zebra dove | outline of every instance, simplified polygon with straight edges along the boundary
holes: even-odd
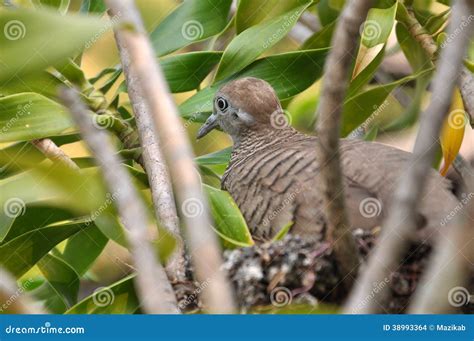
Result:
[[[234,144],[230,161],[222,179],[222,188],[230,193],[240,209],[254,237],[258,240],[267,240],[285,226],[292,223],[291,232],[319,240],[324,237],[326,226],[321,190],[316,180],[319,167],[315,146],[317,138],[298,132],[289,125],[280,103],[272,87],[265,81],[249,77],[232,81],[223,86],[215,96],[213,113],[197,133],[199,139],[218,126],[231,136]],[[367,229],[379,226],[390,204],[392,193],[402,172],[409,164],[411,154],[384,144],[348,139],[340,139],[340,150],[348,215],[352,227]],[[434,170],[425,175],[429,178],[418,212],[417,223],[424,239],[447,222],[449,214],[459,203],[450,190],[450,183]]]

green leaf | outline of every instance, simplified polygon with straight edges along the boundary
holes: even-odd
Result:
[[[366,141],[374,141],[376,139],[378,132],[378,127],[373,127],[365,134],[364,139]]]
[[[56,207],[49,206],[39,203],[40,204],[26,205],[24,206],[24,210],[17,216],[11,219],[11,225],[5,224],[0,226],[0,242],[5,243],[23,234],[52,224],[58,222],[72,219],[76,216],[68,210]],[[22,208],[22,203],[18,200],[19,208]],[[3,214],[2,217],[6,217]]]
[[[306,1],[304,5],[293,8],[289,11],[279,16],[263,22],[257,25],[253,26],[241,33],[235,38],[231,42],[226,49],[216,72],[215,81],[220,81],[243,69],[253,61],[266,50],[274,45],[280,40],[284,38],[298,20],[300,16],[312,1]]]
[[[61,257],[66,263],[72,267],[79,276],[83,276],[97,258],[102,252],[108,241],[108,238],[92,222],[91,225],[87,230],[83,230],[68,239],[67,243]]]
[[[54,247],[58,244],[81,230],[88,227],[82,223],[68,223],[66,224],[49,226],[32,231],[19,236],[5,243],[0,243],[0,264],[17,277],[21,276],[32,267],[45,255]]]
[[[380,44],[385,43],[388,39],[393,27],[397,10],[398,2],[395,2],[395,4],[389,8],[384,9],[378,8],[372,8],[369,12],[366,21],[364,22],[364,26],[363,30],[361,34],[361,42],[365,47],[370,48]]]
[[[64,83],[56,77],[50,73],[46,71],[42,71],[30,76],[25,76],[20,79],[16,78],[11,81],[7,82],[0,86],[0,97],[21,93],[28,92],[32,92],[40,94],[49,98],[53,99],[57,98],[58,90],[59,87],[64,85]]]
[[[200,156],[195,158],[195,160],[196,164],[205,166],[212,165],[225,165],[229,162],[232,150],[232,146],[227,148],[223,149],[216,152]]]
[[[133,282],[135,275],[131,275],[107,287],[101,288],[97,290],[91,295],[87,297],[67,311],[66,314],[133,314],[139,309],[140,305],[139,301],[136,295]]]
[[[397,22],[396,29],[396,33],[398,42],[404,54],[411,66],[413,70],[418,71],[423,68],[427,68],[432,66],[431,59],[420,45],[411,35],[403,24]]]
[[[217,34],[225,28],[227,23],[227,18],[232,0],[209,0],[201,1],[187,0],[178,7],[159,24],[150,36],[154,48],[158,56],[163,56],[188,45],[195,42],[200,41]]]
[[[235,22],[237,34],[270,18],[273,18],[291,10],[292,9],[303,3],[299,0],[290,0],[282,1],[272,0],[266,1],[244,0],[239,0],[236,15],[236,20]]]
[[[294,224],[295,223],[291,221],[282,227],[272,239],[272,241],[277,241],[281,240],[287,235],[291,228]]]
[[[318,16],[322,25],[326,26],[335,21],[339,15],[342,8],[339,0],[338,1],[330,0],[320,0],[317,6],[317,10]]]
[[[216,225],[215,228],[216,232],[225,240],[237,246],[242,246],[244,247],[253,245],[254,243],[245,221],[239,209],[228,192],[216,189],[207,185],[202,185],[208,195],[211,208],[211,212]]]
[[[382,61],[385,54],[384,48],[382,48],[367,66],[354,78],[352,80],[349,86],[348,96],[353,96],[363,88],[373,77]]]
[[[432,35],[436,35],[440,29],[445,26],[449,18],[451,11],[450,9],[447,10],[442,12],[429,18],[425,25],[425,29]]]
[[[73,123],[64,107],[41,95],[33,93],[24,93],[0,98],[0,142],[20,141],[37,139],[59,134],[65,133],[67,129],[72,127]]]
[[[80,283],[78,274],[69,265],[59,258],[50,254],[46,254],[38,263],[39,268],[47,280],[62,299],[67,307],[74,305],[77,301]]]
[[[107,193],[100,174],[97,168],[84,169],[79,172],[58,164],[44,164],[36,165],[29,162],[27,154],[15,159],[15,164],[25,168],[29,166],[30,170],[5,179],[0,181],[0,206],[10,205],[14,209],[0,211],[0,222],[9,216],[13,219],[24,211],[29,204],[42,203],[71,210],[78,216],[90,216],[105,235],[109,238],[124,246],[126,245],[123,230],[116,217],[113,203],[114,197]],[[3,159],[4,155],[0,155],[0,164],[11,162],[8,158]]]
[[[61,15],[50,11],[40,10],[33,11],[22,9],[17,9],[13,11],[0,11],[0,25],[4,30],[4,34],[0,34],[0,62],[0,85],[13,78],[18,78],[36,71],[40,71],[49,66],[54,65],[81,51],[87,42],[100,30],[103,25],[97,18],[75,15]]]
[[[377,86],[366,91],[358,94],[346,100],[344,104],[343,109],[341,128],[341,134],[343,137],[347,135],[361,124],[376,110],[383,104],[390,92],[398,86],[422,76],[431,71],[429,70],[425,70],[415,74],[411,75],[390,83]]]
[[[206,115],[196,115],[196,113],[208,112],[212,112],[212,101],[215,94],[223,84],[233,79],[245,77],[254,77],[262,79],[270,83],[281,100],[289,98],[299,93],[309,87],[322,76],[324,62],[329,49],[318,49],[292,52],[275,55],[257,60],[240,72],[224,80],[202,90],[180,105],[180,111],[182,116],[186,118],[191,118],[196,122],[201,122],[206,119]]]
[[[160,64],[171,91],[171,92],[176,93],[188,91],[196,89],[219,61],[222,55],[222,52],[211,52],[204,51],[200,52],[194,52],[170,56],[160,60]]]
[[[83,0],[80,9],[81,12],[87,13],[91,13],[100,14],[104,13],[107,9],[103,0]]]
[[[331,45],[331,41],[334,30],[335,29],[336,21],[322,27],[319,31],[315,33],[305,41],[301,48],[303,50],[317,49],[329,47]]]
[[[70,0],[32,0],[32,1],[37,8],[54,9],[56,9],[59,13],[64,14],[66,13],[70,4]]]
[[[45,307],[48,312],[55,314],[61,314],[65,312],[68,308],[67,304],[57,291],[54,288],[43,276],[34,278],[35,284],[41,282],[38,287],[29,290],[28,294],[32,296],[35,302],[41,303]]]

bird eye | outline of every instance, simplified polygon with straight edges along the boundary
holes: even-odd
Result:
[[[226,99],[222,98],[223,97],[218,97],[216,101],[217,107],[218,107],[220,111],[225,112],[227,109],[229,105]]]

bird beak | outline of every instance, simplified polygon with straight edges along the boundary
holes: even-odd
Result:
[[[206,121],[201,127],[197,135],[197,139],[199,139],[203,137],[209,133],[211,131],[218,126],[217,119],[217,115],[213,113]]]

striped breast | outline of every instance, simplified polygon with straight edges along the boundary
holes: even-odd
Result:
[[[239,207],[254,237],[258,239],[268,239],[290,222],[294,223],[292,228],[294,232],[314,231],[318,220],[315,208],[320,207],[319,202],[318,192],[314,186],[314,176],[317,170],[316,156],[313,150],[303,150],[292,146],[297,138],[308,138],[300,134],[296,135],[293,130],[278,131],[277,137],[266,134],[260,134],[245,139],[239,144],[234,147],[231,160],[222,180],[222,188],[229,192]],[[324,220],[320,216],[321,226]],[[251,141],[250,145],[245,143]]]

